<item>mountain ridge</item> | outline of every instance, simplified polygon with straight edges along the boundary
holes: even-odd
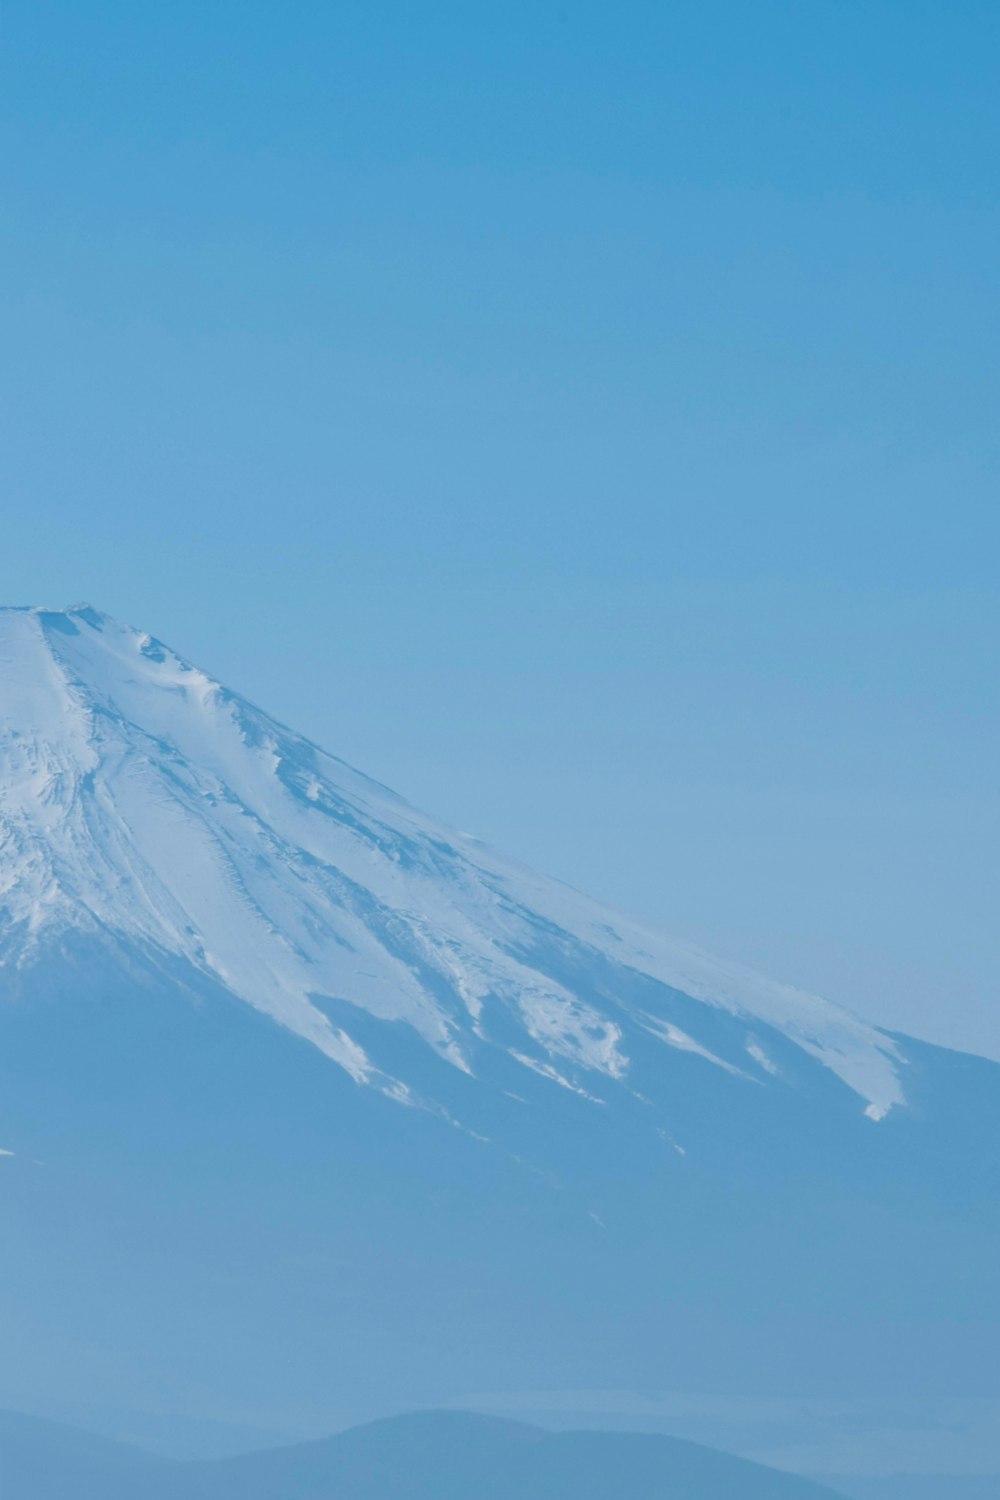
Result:
[[[5,1475],[4,1500],[65,1500],[70,1485],[77,1500],[134,1500],[138,1486],[146,1500],[295,1500],[327,1500],[336,1495],[354,1500],[465,1500],[473,1493],[485,1500],[508,1500],[511,1495],[551,1500],[615,1500],[624,1492],[633,1500],[691,1500],[730,1500],[737,1484],[742,1500],[834,1500],[835,1492],[819,1484],[677,1439],[607,1432],[553,1433],[522,1423],[468,1413],[421,1412],[378,1420],[322,1440],[255,1452],[233,1459],[181,1463],[158,1459],[73,1429],[0,1411],[0,1459]]]

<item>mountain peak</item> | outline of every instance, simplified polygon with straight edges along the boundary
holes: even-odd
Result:
[[[104,614],[85,601],[80,601],[63,607],[37,604],[21,605],[0,605],[0,614],[10,614],[40,616],[60,616],[69,617],[78,616],[98,628],[104,622],[108,621],[112,618]]]

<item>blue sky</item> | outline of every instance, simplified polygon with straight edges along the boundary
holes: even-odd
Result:
[[[669,4],[265,4],[77,5],[7,0],[0,51],[2,416],[0,594],[5,602],[91,602],[155,632],[282,717],[445,818],[608,900],[895,1024],[1000,1054],[997,714],[998,190],[1000,12],[994,4],[908,0]]]

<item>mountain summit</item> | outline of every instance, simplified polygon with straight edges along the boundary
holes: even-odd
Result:
[[[191,983],[208,978],[321,1050],[353,1078],[411,1104],[436,1105],[424,1076],[396,1072],[370,1021],[406,1027],[450,1067],[476,1077],[502,1060],[508,1088],[526,1068],[558,1087],[601,1100],[608,1089],[632,1089],[637,1055],[673,1051],[725,1071],[738,1089],[784,1086],[774,1038],[834,1073],[876,1121],[904,1099],[896,1041],[834,1005],[655,934],[551,880],[531,874],[414,810],[392,793],[291,732],[153,639],[85,606],[65,610],[0,610],[0,955],[7,971],[25,975],[75,939],[94,939],[110,960],[188,971]]]

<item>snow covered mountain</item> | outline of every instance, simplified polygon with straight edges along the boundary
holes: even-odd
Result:
[[[180,959],[321,1050],[360,1084],[375,1086],[403,1102],[432,1104],[416,1079],[396,1076],[360,1042],[350,1011],[406,1025],[454,1068],[475,1075],[490,1048],[568,1089],[598,1097],[609,1083],[628,1084],[636,1048],[678,1049],[724,1069],[743,1086],[781,1087],[781,1073],[761,1037],[775,1032],[839,1077],[875,1121],[904,1100],[899,1049],[889,1036],[820,998],[766,980],[646,930],[559,884],[508,864],[480,844],[436,824],[384,789],[286,729],[142,633],[83,606],[63,612],[34,609],[0,610],[0,952],[6,973],[30,971],[71,934],[92,936],[156,965]],[[668,991],[702,1002],[709,1027],[678,1025]],[[656,983],[645,1004],[629,1000],[626,980],[638,975]],[[717,1054],[713,1011],[732,1018],[725,1055]]]
[[[83,607],[0,611],[0,1405],[90,1419],[81,1402],[305,1435],[403,1407],[514,1392],[525,1414],[536,1391],[667,1390],[951,1394],[989,1389],[1000,1332],[1000,1069],[885,1032],[840,1008],[656,934],[440,825],[231,693],[153,639]]]

